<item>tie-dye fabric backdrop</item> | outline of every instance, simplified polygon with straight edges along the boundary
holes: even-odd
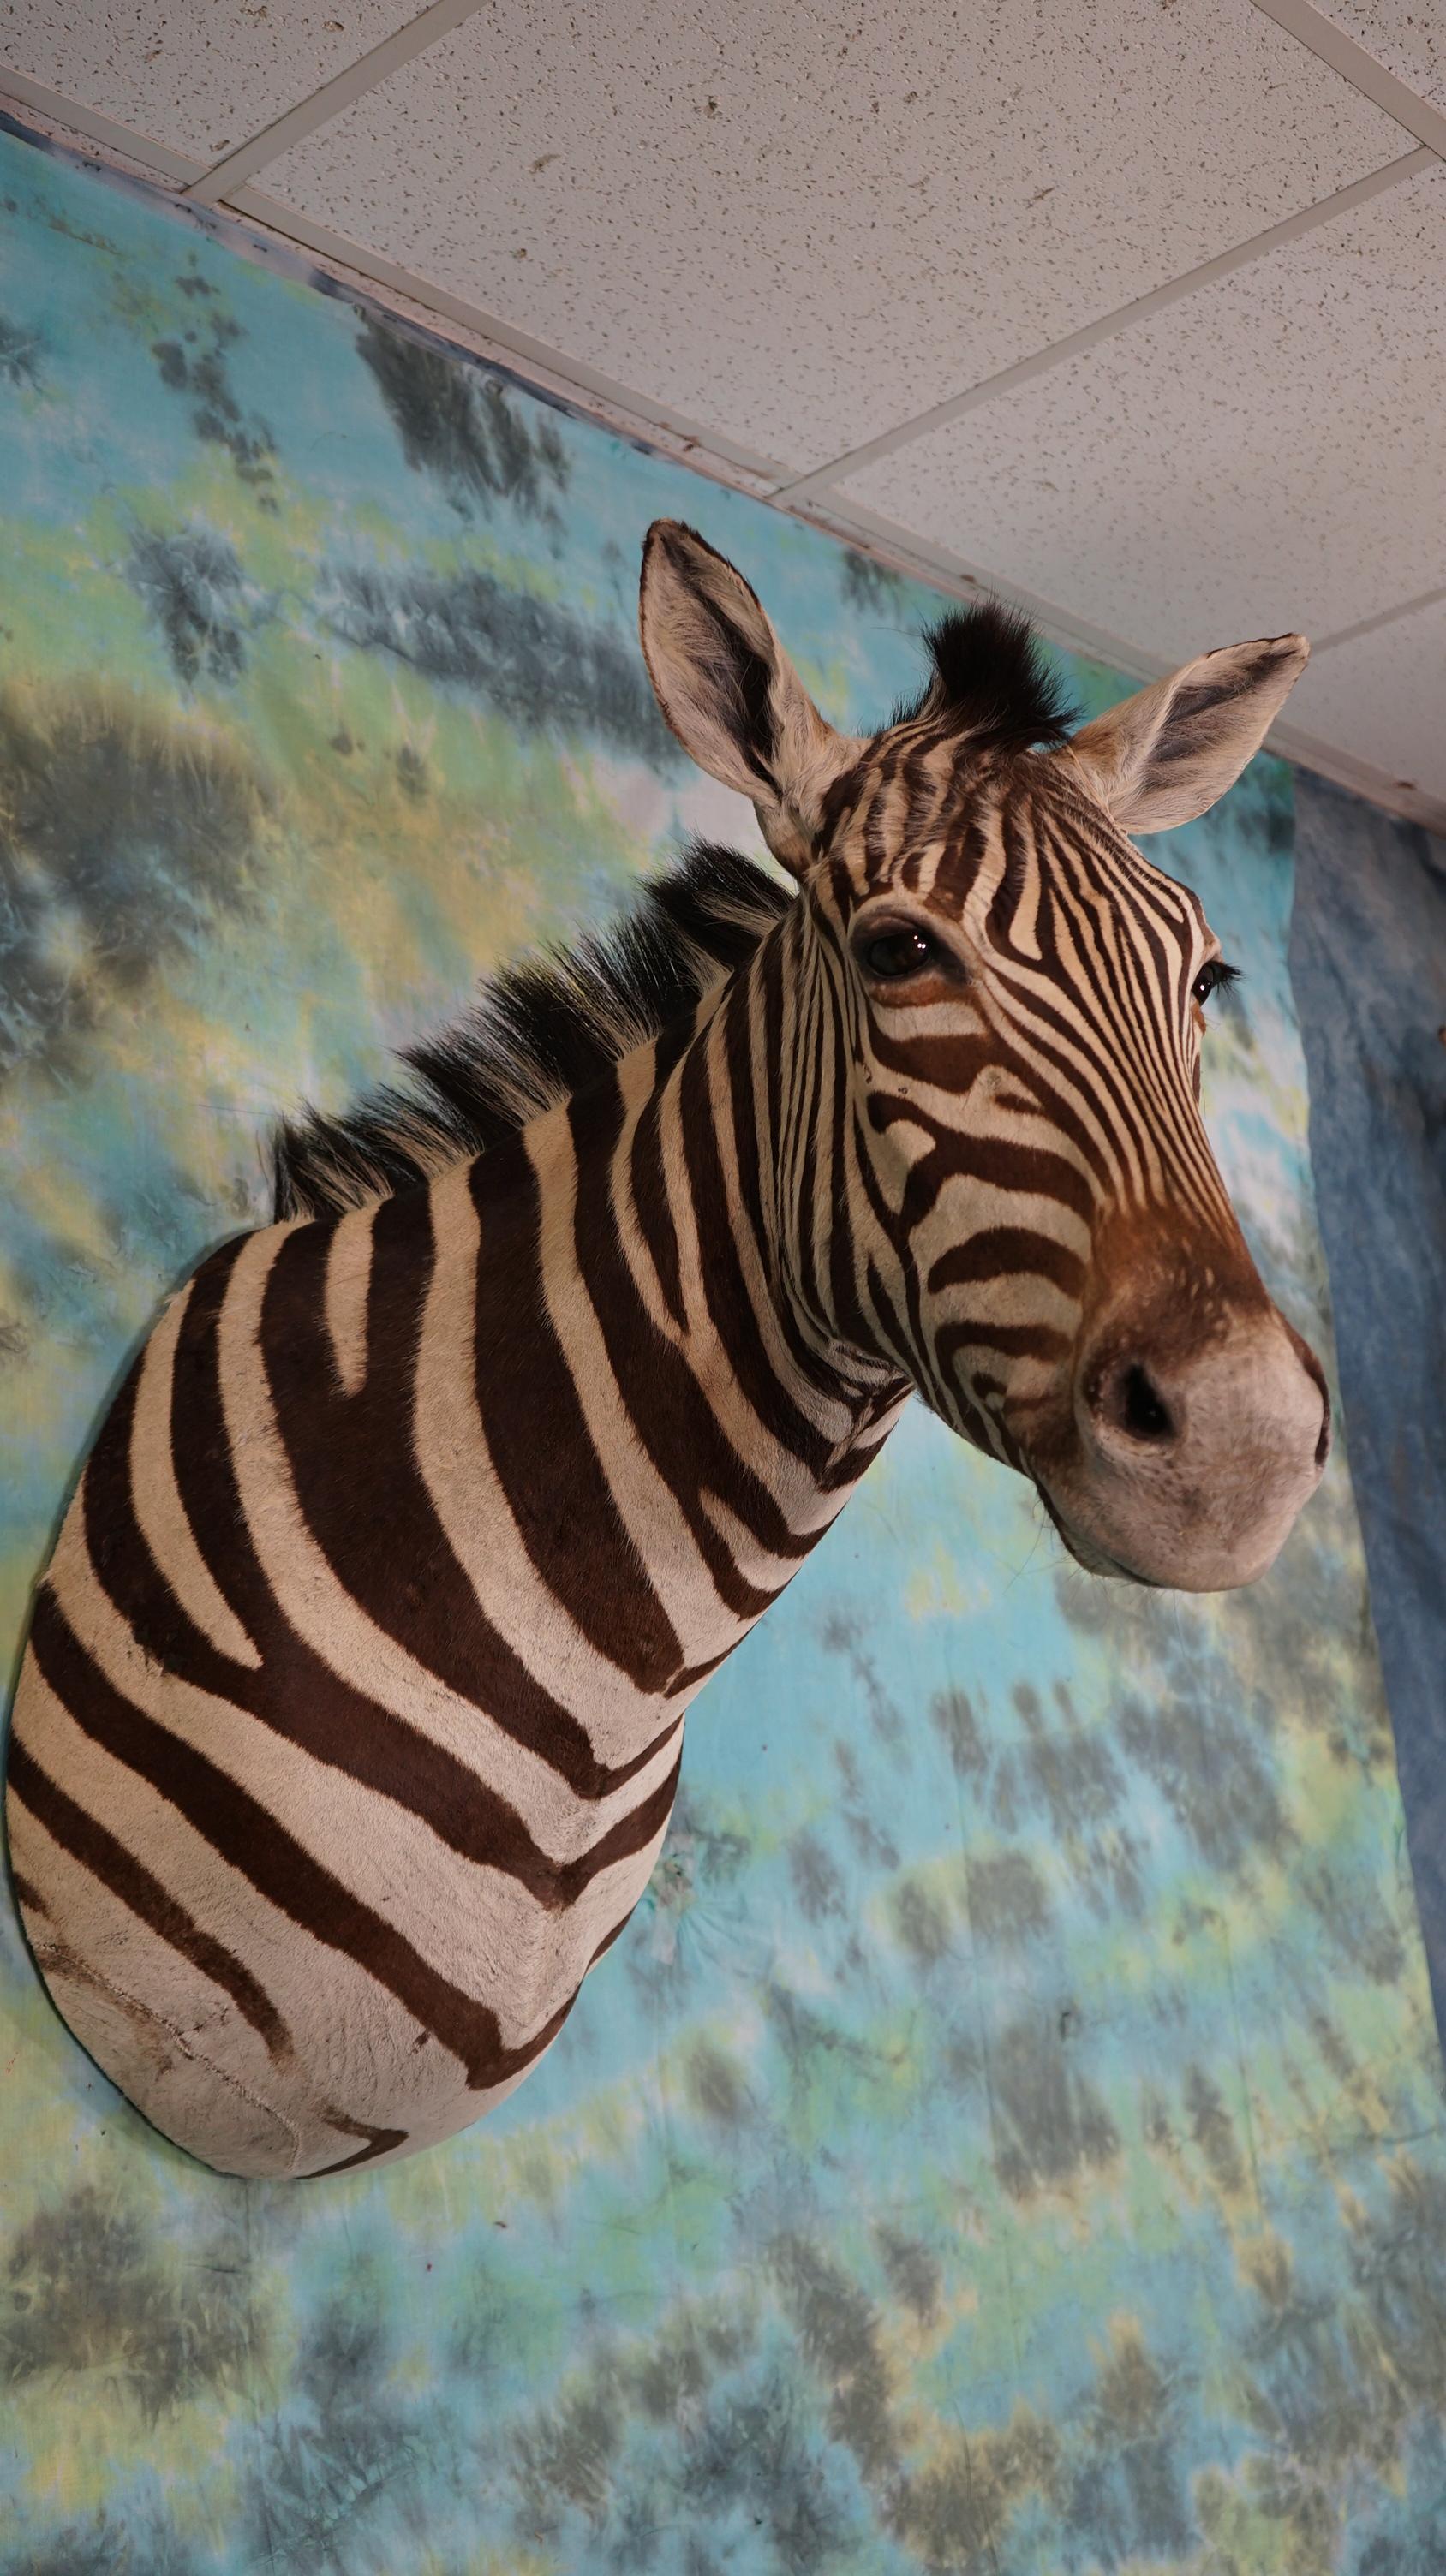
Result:
[[[1065,1568],[1024,1487],[914,1412],[845,1519],[692,1717],[683,1796],[654,1886],[540,2071],[492,2121],[407,2165],[303,2189],[238,2185],[189,2165],[116,2097],[52,2016],[8,1915],[0,1983],[0,2569],[4,2576],[595,2576],[900,2576],[953,2569],[997,2576],[1426,2576],[1446,2563],[1446,2159],[1437,2055],[1348,1470],[1342,1454],[1272,1577],[1225,1601],[1136,1595]],[[10,1642],[95,1416],[162,1295],[210,1244],[262,1213],[267,1122],[303,1094],[337,1105],[499,958],[610,912],[688,825],[753,834],[746,812],[688,772],[651,710],[632,622],[641,535],[657,513],[689,516],[752,577],[833,719],[877,721],[919,668],[912,634],[938,604],[803,528],[645,455],[93,175],[0,139],[0,904],[5,1167],[3,1617]],[[1209,1039],[1209,1120],[1269,1282],[1315,1340],[1328,1333],[1286,953],[1293,878],[1290,776],[1262,760],[1221,809],[1158,852],[1199,888],[1246,981]],[[1071,675],[1091,711],[1127,685],[1083,665]]]

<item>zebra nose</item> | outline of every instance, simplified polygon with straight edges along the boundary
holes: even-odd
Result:
[[[1147,1357],[1139,1348],[1113,1341],[1097,1350],[1081,1371],[1079,1387],[1088,1434],[1097,1451],[1126,1470],[1137,1459],[1141,1467],[1154,1460],[1162,1467],[1184,1445],[1190,1426],[1187,1402],[1188,1371],[1167,1364],[1157,1352]]]
[[[1320,1401],[1321,1408],[1320,1423],[1314,1455],[1316,1470],[1323,1470],[1330,1453],[1332,1438],[1332,1411],[1330,1395],[1324,1373],[1314,1353],[1288,1320],[1282,1319],[1287,1337]]]
[[[1179,1414],[1144,1361],[1127,1355],[1094,1373],[1086,1382],[1086,1400],[1097,1423],[1131,1442],[1158,1449],[1171,1445],[1178,1436]]]
[[[1074,1463],[1053,1479],[1054,1497],[1075,1532],[1137,1578],[1187,1589],[1228,1589],[1265,1569],[1318,1479],[1330,1441],[1324,1379],[1313,1353],[1261,1297],[1233,1311],[1222,1305],[1200,1323],[1186,1298],[1152,1299],[1145,1312],[1115,1313],[1097,1327],[1077,1370],[1073,1407],[1078,1446]]]

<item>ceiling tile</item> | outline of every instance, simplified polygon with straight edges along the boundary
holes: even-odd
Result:
[[[493,4],[258,175],[260,190],[557,350],[796,472],[826,461],[1397,156],[1411,138],[1244,0],[1166,10],[1155,0],[957,10],[917,0],[862,11],[853,0],[783,11],[770,0],[628,0],[588,13],[569,0],[535,0],[525,9]]]
[[[263,0],[249,6],[226,0],[90,0],[81,8],[62,0],[0,0],[0,62],[70,100],[205,164],[247,139],[421,13],[424,0]]]
[[[1446,110],[1446,9],[1440,0],[1311,0],[1311,5],[1427,101]]]
[[[1446,600],[1315,656],[1291,697],[1285,714],[1291,727],[1334,747],[1346,749],[1399,783],[1412,785],[1446,805]]]
[[[1324,636],[1420,595],[1446,578],[1446,170],[1435,167],[856,473],[839,490],[936,545],[1151,655],[1177,662],[1212,644],[1295,629]]]

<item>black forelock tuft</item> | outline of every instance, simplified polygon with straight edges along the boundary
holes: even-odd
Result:
[[[958,730],[981,748],[1016,751],[1065,741],[1077,716],[1047,664],[1026,618],[993,598],[966,610],[952,612],[926,631],[924,640],[933,665],[933,676],[920,698],[896,711],[894,723],[931,719]]]

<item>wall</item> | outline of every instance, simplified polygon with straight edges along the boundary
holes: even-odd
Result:
[[[0,2213],[5,2231],[0,2576],[235,2576],[258,2565],[339,2576],[799,2576],[947,2570],[1417,2576],[1446,2552],[1446,2163],[1437,2054],[1358,1528],[1343,1454],[1270,1579],[1226,1601],[1127,1594],[1064,1567],[1023,1486],[914,1413],[833,1536],[695,1711],[676,1822],[652,1889],[540,2071],[492,2121],[409,2165],[292,2192],[220,2181],[168,2150],[110,2090],[52,2016],[8,1916],[0,1956]],[[58,158],[0,140],[0,332],[6,583],[0,653],[7,1220],[1,1283],[10,1431],[0,1569],[10,1639],[97,1410],[161,1296],[208,1245],[262,1212],[266,1125],[301,1094],[340,1103],[499,957],[611,910],[686,824],[749,832],[748,816],[686,772],[650,710],[632,627],[640,539],[653,515],[686,514],[752,575],[831,717],[876,722],[919,669],[913,633],[935,604],[793,523],[630,449]],[[1211,1036],[1207,1112],[1270,1283],[1320,1346],[1325,1296],[1287,952],[1293,886],[1291,778],[1263,760],[1215,814],[1168,845],[1248,977]],[[1083,665],[1071,674],[1089,712],[1123,685]]]
[[[1297,888],[1289,962],[1300,1012],[1311,1094],[1310,1146],[1341,1351],[1341,1388],[1356,1471],[1373,1606],[1396,1736],[1411,1858],[1440,2026],[1446,2030],[1446,1293],[1446,844],[1311,777],[1297,785]]]

